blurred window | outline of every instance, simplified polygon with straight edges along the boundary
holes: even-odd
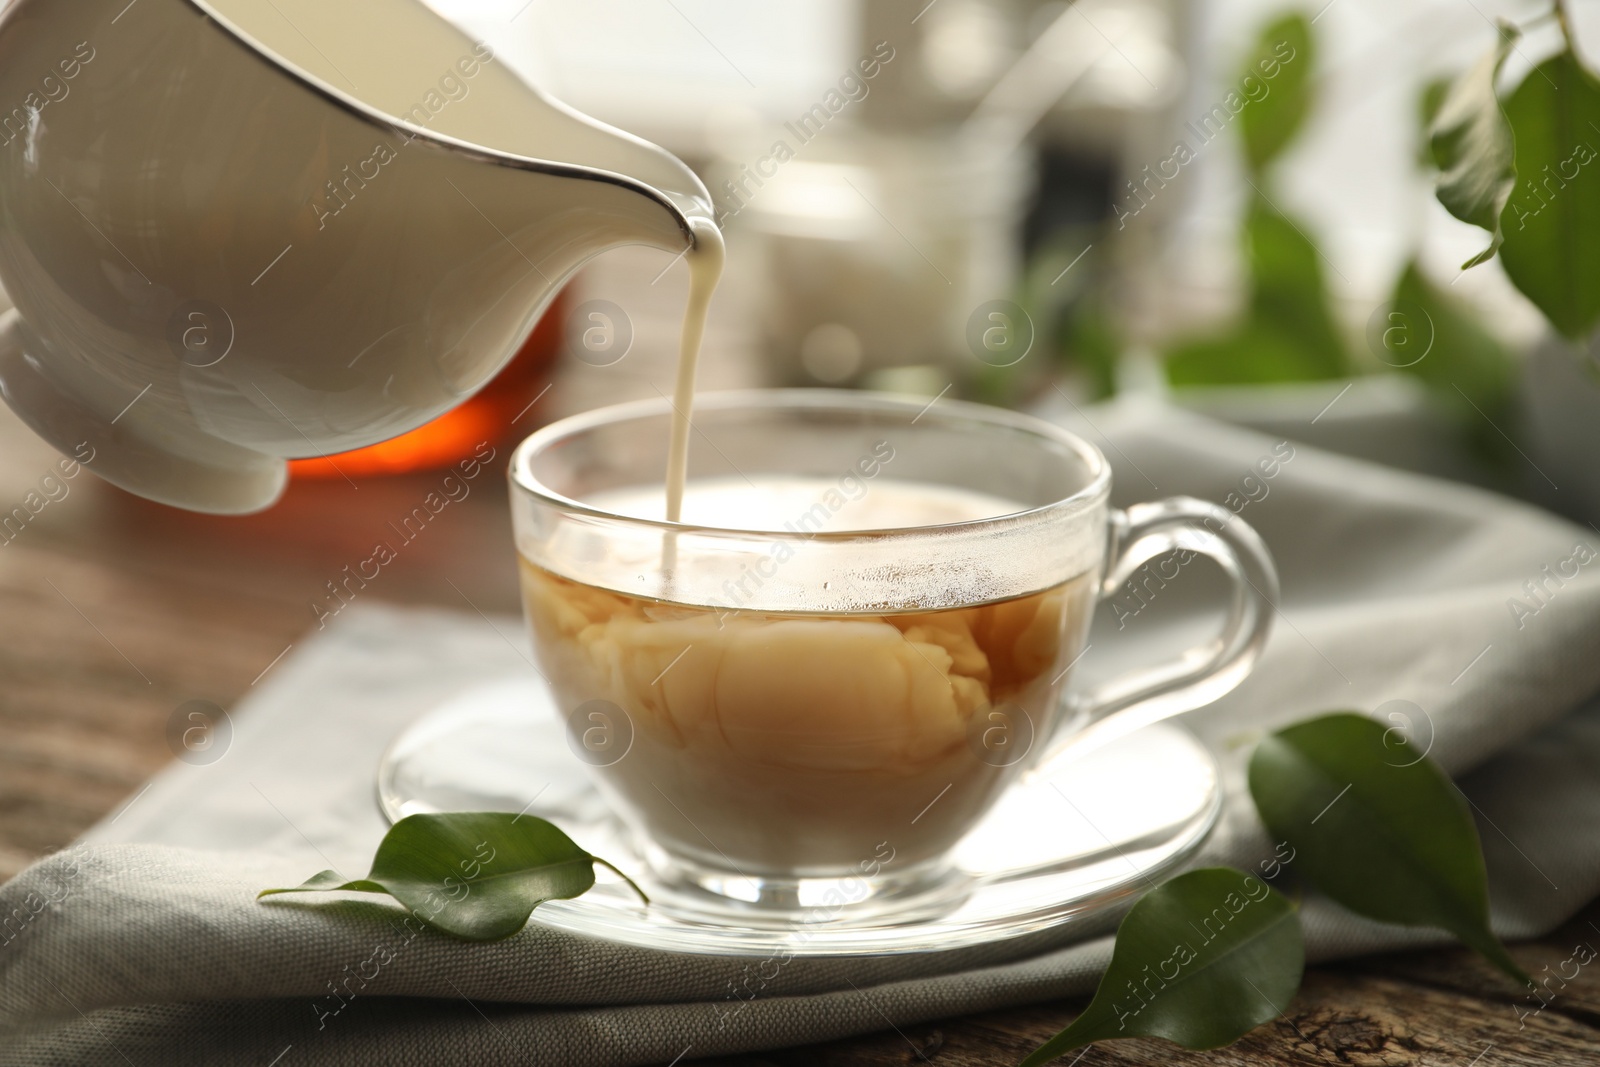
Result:
[[[429,0],[434,8],[493,45],[504,59],[544,90],[581,111],[689,155],[707,150],[721,132],[736,134],[802,112],[828,90],[855,60],[858,0],[439,0]]]

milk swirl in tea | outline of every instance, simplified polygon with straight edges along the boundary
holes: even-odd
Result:
[[[1092,582],[1084,576],[1028,595],[967,606],[851,614],[773,612],[671,603],[635,597],[552,574],[524,559],[523,590],[541,666],[564,709],[603,699],[621,709],[632,723],[632,747],[618,764],[598,770],[606,792],[674,853],[755,876],[775,872],[838,876],[892,835],[899,868],[931,859],[946,850],[990,803],[1024,751],[998,759],[982,748],[994,721],[1012,728],[1020,709],[1030,726],[1007,740],[1026,746],[1028,733],[1043,740],[1054,725],[1063,671],[1080,650],[1092,605]],[[969,492],[882,477],[831,518],[830,531],[867,530],[957,522],[1019,510],[1007,502]],[[683,515],[688,523],[780,531],[835,486],[820,479],[755,477],[753,486],[742,481],[688,483]],[[660,517],[663,501],[659,489],[592,501],[618,513]]]

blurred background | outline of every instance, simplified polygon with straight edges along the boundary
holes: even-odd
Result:
[[[730,243],[729,280],[716,306],[705,387],[784,384],[882,388],[1052,410],[1121,395],[1153,397],[1382,461],[1522,493],[1587,518],[1600,488],[1578,469],[1585,493],[1548,493],[1561,480],[1527,457],[1568,448],[1558,432],[1541,444],[1526,363],[1551,331],[1536,308],[1510,285],[1498,261],[1462,271],[1484,239],[1436,201],[1425,123],[1444,86],[1493,46],[1497,18],[1528,26],[1501,75],[1513,85],[1562,43],[1547,0],[1485,2],[1337,0],[1286,6],[1278,0],[811,0],[750,6],[716,0],[568,3],[551,0],[439,0],[437,7],[494,44],[530,80],[583,111],[669,147],[700,171],[723,213]],[[549,417],[666,388],[684,282],[681,266],[658,278],[660,256],[610,256],[579,279],[564,310],[604,300],[572,317],[567,339],[607,341],[607,314],[629,317],[630,352],[578,352],[547,399]],[[1573,14],[1580,39],[1600,30],[1600,10],[1582,4]],[[1386,334],[1400,305],[1423,317]],[[1551,369],[1563,389],[1576,360]]]
[[[1290,7],[1274,0],[771,0],[433,0],[535,84],[581,110],[674,150],[705,178],[728,234],[728,270],[712,309],[701,386],[825,385],[976,399],[1080,419],[1093,403],[1174,404],[1307,443],[1523,495],[1585,521],[1600,521],[1600,480],[1584,461],[1600,432],[1600,394],[1589,353],[1557,336],[1496,260],[1462,271],[1487,238],[1439,205],[1424,132],[1442,85],[1493,47],[1497,17],[1529,25],[1503,71],[1512,84],[1561,45],[1547,0],[1322,0]],[[0,609],[13,624],[0,644],[0,877],[91,823],[170,757],[163,724],[187,700],[232,704],[350,601],[367,598],[510,616],[518,604],[502,469],[515,442],[549,420],[600,405],[670,392],[687,279],[684,265],[657,251],[624,249],[597,259],[574,280],[516,358],[484,393],[437,423],[369,450],[300,463],[284,501],[245,519],[195,516],[141,501],[87,476],[41,491],[59,458],[0,407],[0,500],[29,514],[0,535]],[[489,468],[373,581],[352,587],[343,576],[463,458],[488,449]],[[1600,4],[1574,11],[1576,37],[1600,47]]]

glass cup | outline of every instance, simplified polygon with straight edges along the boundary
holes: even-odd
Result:
[[[949,851],[1020,775],[1216,699],[1248,675],[1266,640],[1277,586],[1273,565],[1257,534],[1223,507],[1187,497],[1111,509],[1109,466],[1097,449],[1063,429],[1026,415],[977,405],[851,392],[800,390],[709,394],[697,403],[685,518],[695,519],[696,487],[724,487],[715,517],[677,523],[661,519],[664,454],[672,411],[666,400],[621,405],[562,420],[527,438],[512,460],[514,522],[526,609],[539,668],[567,721],[570,743],[639,844],[658,886],[752,916],[788,917],[820,898],[849,901],[854,917],[893,914],[950,890]],[[1173,552],[1202,554],[1219,564],[1232,585],[1220,635],[1176,659],[1063,700],[1063,687],[1085,644],[1094,606],[1149,560]],[[930,519],[884,527],[870,521],[886,504]]]

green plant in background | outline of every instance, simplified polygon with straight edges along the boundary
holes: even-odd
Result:
[[[1089,400],[1105,399],[1115,393],[1117,361],[1124,344],[1111,307],[1110,288],[1112,275],[1105,262],[1109,244],[1100,225],[1079,224],[1056,228],[1030,255],[1013,294],[1032,348],[1028,356],[999,366],[980,358],[966,386],[969,397],[998,406],[1016,406],[1026,398],[1048,390],[1062,370],[1081,372]]]
[[[1496,85],[1523,30],[1500,23],[1495,45],[1477,64],[1457,77],[1432,83],[1423,90],[1424,165],[1437,170],[1436,196],[1452,215],[1486,231],[1490,243],[1463,270],[1499,257],[1510,280],[1567,339],[1584,340],[1600,323],[1600,82],[1578,53],[1562,0],[1549,13],[1563,29],[1563,47],[1502,95]],[[1273,191],[1272,172],[1313,111],[1315,43],[1306,17],[1291,13],[1266,25],[1252,49],[1239,82],[1279,63],[1264,95],[1239,102],[1235,120],[1250,188],[1241,228],[1247,291],[1243,312],[1222,330],[1178,340],[1164,352],[1168,380],[1175,385],[1214,385],[1327,380],[1361,372],[1333,313],[1321,255],[1305,224],[1283,211]],[[1479,457],[1504,464],[1512,450],[1496,428],[1513,421],[1514,355],[1413,258],[1404,265],[1368,347],[1378,364],[1419,379],[1455,421]],[[1092,290],[1067,303],[1031,280],[1025,302],[1039,321],[1054,322],[1054,345],[1063,362],[1085,372],[1094,399],[1112,394],[1121,339],[1106,295]],[[1034,274],[1055,274],[1062,249],[1046,249]]]
[[[1564,0],[1557,0],[1550,13],[1562,29],[1562,49],[1535,67],[1503,99],[1497,90],[1498,73],[1520,30],[1502,22],[1495,49],[1453,83],[1431,126],[1431,146],[1439,174],[1436,196],[1452,214],[1491,233],[1490,247],[1463,265],[1465,270],[1498,255],[1509,279],[1544,315],[1555,329],[1572,341],[1583,341],[1600,321],[1600,105],[1600,82],[1579,55]]]
[[[1332,379],[1344,376],[1349,366],[1344,341],[1329,309],[1319,253],[1297,222],[1278,211],[1260,192],[1252,198],[1243,224],[1250,278],[1245,318],[1223,334],[1179,342],[1166,353],[1168,379],[1175,385],[1245,384]]]
[[[1282,850],[1255,875],[1223,867],[1190,871],[1151,890],[1135,904],[1118,928],[1111,962],[1090,1004],[1072,1024],[1025,1059],[1021,1067],[1037,1067],[1090,1042],[1137,1037],[1162,1037],[1191,1050],[1225,1046],[1284,1012],[1301,984],[1305,951],[1297,912],[1287,897],[1266,884],[1288,869],[1345,908],[1376,921],[1441,929],[1455,935],[1526,989],[1533,985],[1490,930],[1486,866],[1467,800],[1445,774],[1399,730],[1354,712],[1335,712],[1279,730],[1258,743],[1249,765],[1249,788],[1259,814]]]
[[[1109,308],[1103,300],[1087,299],[1075,307],[1072,314],[1062,317],[1057,332],[1058,348],[1064,359],[1084,369],[1091,387],[1091,399],[1098,400],[1107,398],[1115,394],[1117,361],[1124,342]]]
[[[1497,428],[1513,422],[1516,365],[1510,351],[1480,324],[1465,306],[1427,278],[1414,258],[1404,267],[1389,300],[1371,326],[1370,348],[1378,358],[1395,370],[1423,381],[1474,453],[1493,466],[1503,467],[1514,460],[1515,450]]]
[[[1331,310],[1321,256],[1302,223],[1280,210],[1270,191],[1272,166],[1300,132],[1313,104],[1314,45],[1309,21],[1298,12],[1273,21],[1262,31],[1238,82],[1253,79],[1268,87],[1264,96],[1243,102],[1237,117],[1251,192],[1243,223],[1243,239],[1248,277],[1248,295],[1243,316],[1221,333],[1180,341],[1166,352],[1167,377],[1175,385],[1230,384],[1318,380],[1341,377],[1349,372],[1350,362],[1343,337]],[[1276,64],[1277,75],[1262,83],[1261,75]]]
[[[1312,74],[1315,53],[1310,24],[1302,14],[1294,13],[1283,16],[1265,27],[1245,65],[1240,80],[1265,74],[1278,62],[1270,91],[1241,109],[1239,117],[1246,162],[1253,177],[1260,178],[1298,134],[1313,105]]]
[[[1377,309],[1368,325],[1367,346],[1384,366],[1421,381],[1475,456],[1503,472],[1515,460],[1515,450],[1498,428],[1514,422],[1515,361],[1510,350],[1480,324],[1467,306],[1428,278],[1415,256],[1404,265],[1386,304]],[[1468,261],[1468,267],[1493,256],[1501,241],[1496,221],[1510,191],[1509,172],[1512,147],[1503,123],[1484,122],[1483,93],[1492,94],[1494,80],[1518,35],[1514,28],[1502,25],[1502,44],[1461,80],[1438,79],[1425,85],[1419,97],[1421,128],[1418,162],[1424,168],[1441,167],[1438,196],[1457,217],[1477,222],[1491,232],[1491,245]],[[1461,157],[1474,153],[1501,161],[1494,167],[1475,172],[1459,167]]]
[[[1110,271],[1105,266],[1108,244],[1098,227],[1078,226],[1058,231],[1032,255],[1019,288],[1019,303],[1041,332],[1037,342],[1054,358],[1027,362],[1005,370],[991,368],[979,382],[978,398],[991,403],[1010,404],[1041,374],[1048,379],[1063,367],[1082,372],[1089,400],[1104,400],[1116,391],[1116,364],[1124,343],[1113,314],[1109,290]]]
[[[1600,317],[1600,118],[1600,84],[1579,57],[1563,5],[1558,1],[1544,18],[1555,18],[1562,30],[1562,49],[1529,72],[1503,97],[1498,88],[1503,69],[1522,36],[1522,28],[1499,22],[1495,45],[1469,70],[1424,90],[1425,164],[1436,170],[1436,198],[1455,217],[1489,234],[1488,246],[1461,265],[1464,271],[1498,257],[1511,283],[1537,306],[1556,330],[1574,342],[1589,336]],[[1454,412],[1476,454],[1504,469],[1516,462],[1515,448],[1497,427],[1515,424],[1515,362],[1511,353],[1459,303],[1448,299],[1444,288],[1431,284],[1413,261],[1402,274],[1388,308],[1404,333],[1424,332],[1433,352],[1419,361],[1390,359],[1399,353],[1378,344],[1371,346],[1378,358],[1424,381],[1443,405]]]
[[[1340,378],[1359,371],[1331,309],[1321,256],[1304,225],[1278,210],[1270,192],[1271,167],[1301,128],[1312,107],[1314,43],[1304,17],[1292,14],[1265,27],[1245,70],[1259,70],[1263,57],[1289,44],[1301,58],[1284,65],[1269,94],[1243,107],[1238,124],[1252,194],[1242,223],[1250,290],[1244,315],[1220,334],[1182,340],[1167,351],[1168,379],[1175,385],[1251,384]],[[1480,324],[1469,308],[1429,279],[1414,257],[1403,267],[1387,303],[1374,314],[1365,341],[1377,364],[1422,381],[1474,453],[1494,467],[1505,467],[1515,452],[1496,428],[1512,422],[1515,363],[1509,350]],[[1433,82],[1422,91],[1423,165],[1440,168],[1438,197],[1452,213],[1491,232],[1491,244],[1467,266],[1490,259],[1503,244],[1501,216],[1513,213],[1515,143],[1494,96],[1494,82],[1519,32],[1503,24],[1499,46],[1459,79]]]
[[[1491,245],[1464,263],[1463,270],[1492,258],[1502,243],[1500,217],[1515,181],[1514,148],[1510,130],[1499,108],[1494,85],[1521,31],[1502,21],[1497,27],[1500,38],[1496,48],[1454,82],[1435,83],[1424,90],[1423,112],[1428,129],[1429,154],[1440,173],[1435,189],[1439,200],[1453,216],[1490,231]]]

